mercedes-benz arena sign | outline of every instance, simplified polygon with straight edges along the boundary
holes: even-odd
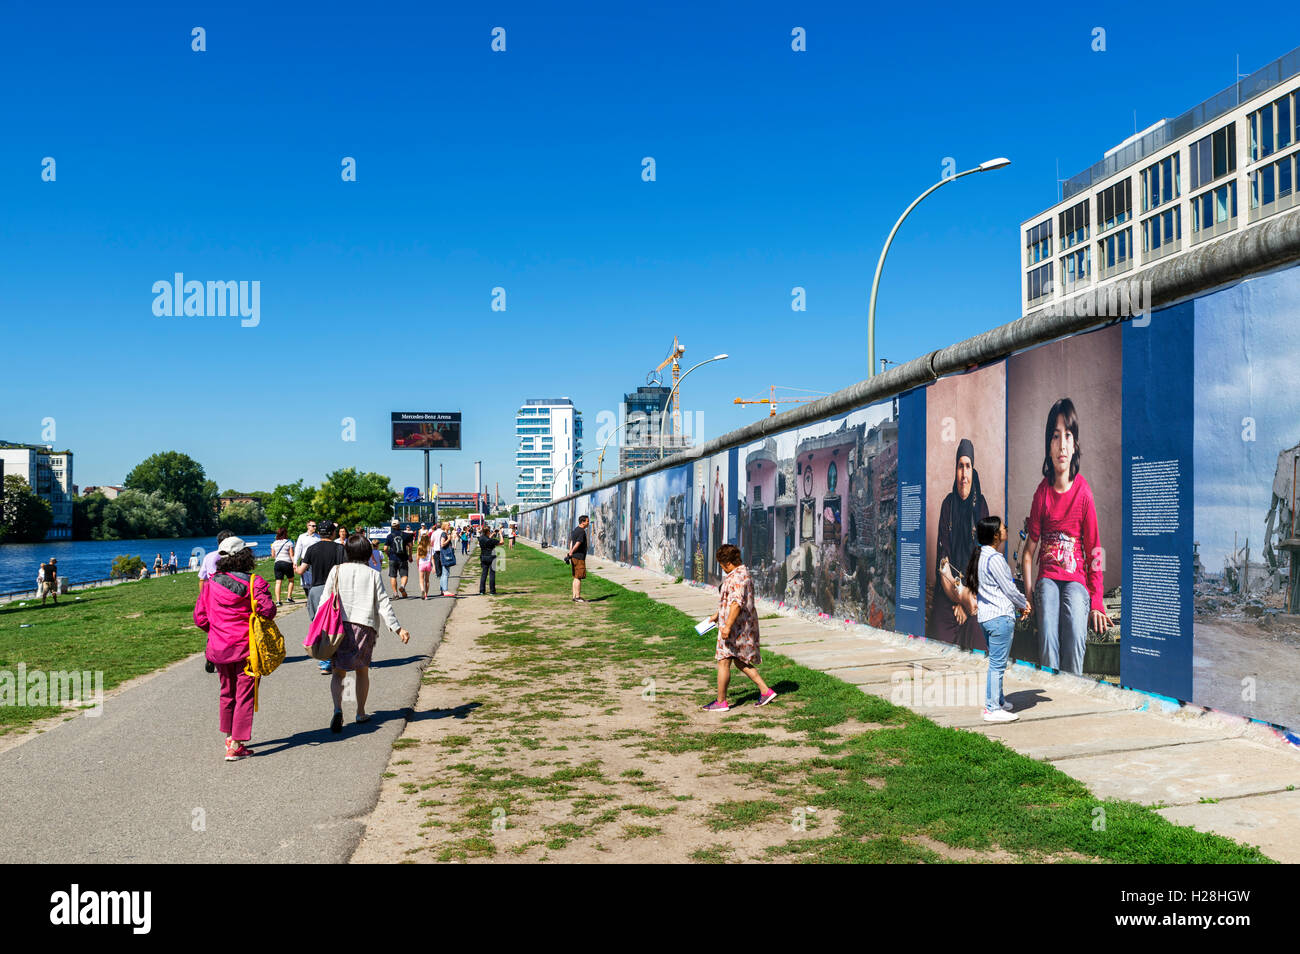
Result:
[[[461,412],[391,412],[392,449],[443,450],[461,450]]]

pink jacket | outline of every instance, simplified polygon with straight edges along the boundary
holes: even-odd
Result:
[[[206,656],[209,661],[219,664],[234,663],[247,658],[249,649],[249,633],[248,618],[252,608],[248,593],[248,578],[242,573],[231,574],[215,573],[203,588],[196,603],[193,614],[194,624],[208,633]],[[251,578],[259,615],[269,619],[276,615],[276,608],[266,580],[255,574]]]

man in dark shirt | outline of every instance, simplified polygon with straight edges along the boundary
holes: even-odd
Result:
[[[485,524],[478,539],[480,551],[480,558],[481,570],[479,594],[483,595],[485,591],[485,584],[489,585],[491,595],[496,595],[495,584],[495,562],[497,555],[495,549],[500,542],[499,534],[489,530]]]
[[[300,576],[309,568],[311,573],[312,586],[307,590],[307,599],[309,618],[314,620],[328,575],[333,567],[347,562],[346,552],[343,546],[335,541],[336,527],[331,520],[321,520],[317,528],[322,539],[313,543],[304,554],[298,556],[294,571]],[[330,660],[320,661],[320,671],[325,674],[331,673],[332,667]]]
[[[386,551],[389,558],[389,573],[393,591],[393,596],[397,597],[400,590],[400,597],[407,597],[406,586],[409,573],[409,541],[398,520],[394,518],[391,522],[391,531],[386,541]]]
[[[587,529],[589,522],[588,516],[584,515],[579,517],[578,524],[571,533],[569,542],[570,546],[566,560],[571,564],[573,580],[572,586],[573,602],[587,602],[581,596],[581,581],[586,577],[585,560],[587,553]]]
[[[56,559],[52,557],[48,563],[42,565],[42,604],[43,606],[47,595],[53,596],[54,604],[57,605],[58,581]]]

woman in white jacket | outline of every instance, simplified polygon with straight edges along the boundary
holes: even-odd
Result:
[[[337,565],[331,569],[326,580],[322,600],[335,593],[339,594],[344,621],[344,636],[332,659],[331,691],[334,707],[330,728],[333,733],[341,733],[343,723],[342,706],[343,680],[345,672],[354,671],[357,708],[356,722],[363,723],[371,717],[365,710],[369,686],[368,673],[380,618],[405,644],[411,636],[400,624],[393,610],[379,573],[369,565],[373,547],[363,533],[354,533],[346,540],[345,549],[349,562]]]

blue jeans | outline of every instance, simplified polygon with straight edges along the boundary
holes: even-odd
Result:
[[[440,588],[442,592],[447,592],[450,588],[449,569],[445,562],[442,566],[440,577]]]
[[[1009,616],[999,616],[991,620],[979,621],[988,645],[988,666],[985,708],[991,710],[999,709],[1005,701],[1003,693],[1003,679],[1008,660],[1014,632],[1014,619]]]
[[[1075,581],[1040,579],[1035,587],[1035,613],[1039,617],[1039,665],[1082,676],[1090,607],[1090,596],[1085,586]]]

